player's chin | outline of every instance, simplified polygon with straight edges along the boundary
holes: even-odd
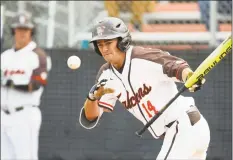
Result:
[[[111,62],[111,61],[113,57],[111,54],[109,54],[104,56],[103,56],[105,60],[105,61],[110,62]]]

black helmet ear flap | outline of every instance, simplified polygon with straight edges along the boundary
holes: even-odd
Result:
[[[123,38],[119,37],[118,40],[117,46],[120,51],[125,52],[127,51],[130,46],[131,42],[132,42],[131,37],[131,36],[129,33],[127,36]],[[93,42],[95,52],[99,55],[102,56],[101,52],[100,52],[98,47],[97,45],[97,41],[93,41],[92,44]]]
[[[97,44],[97,42],[95,41],[93,41],[94,49],[97,54],[101,56],[102,56],[102,55],[99,50]]]
[[[126,52],[130,46],[132,39],[131,41],[131,37],[129,33],[127,36],[123,38],[119,38],[118,43],[118,45],[117,45],[119,49],[123,52]]]

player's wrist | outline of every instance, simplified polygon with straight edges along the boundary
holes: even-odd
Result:
[[[90,92],[87,96],[87,99],[91,101],[96,101],[98,99],[94,97],[95,96],[90,95]]]
[[[93,85],[88,94],[87,97],[90,101],[94,101],[98,100],[97,96],[95,95],[98,91],[100,87],[101,86],[97,83],[98,84]]]

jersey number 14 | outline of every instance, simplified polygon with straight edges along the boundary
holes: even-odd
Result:
[[[154,114],[157,114],[158,112],[155,107],[155,105],[154,107],[150,101],[150,100],[147,101],[147,105],[146,106],[143,102],[142,105],[142,106],[146,112],[150,119],[153,115],[152,116],[151,112],[154,112]]]

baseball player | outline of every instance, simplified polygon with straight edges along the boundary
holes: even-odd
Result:
[[[38,160],[38,150],[39,132],[41,124],[41,112],[39,108],[41,95],[47,83],[48,74],[51,68],[51,58],[41,49],[37,45],[32,39],[33,34],[35,34],[35,26],[28,15],[24,13],[20,13],[14,17],[14,22],[11,26],[12,33],[14,37],[14,44],[12,48],[5,51],[1,54],[1,160]]]
[[[80,114],[79,121],[82,126],[87,129],[91,129],[95,127],[104,112],[112,112],[117,100],[121,102],[124,107],[145,125],[178,91],[175,82],[184,83],[193,73],[190,67],[186,61],[180,58],[171,55],[167,52],[157,49],[144,48],[139,46],[131,46],[131,37],[128,29],[122,20],[112,17],[107,17],[96,24],[93,30],[91,42],[94,44],[95,51],[108,62],[102,66],[99,71],[96,78],[96,84],[91,88]],[[195,105],[195,100],[191,97],[180,96],[148,129],[154,138],[158,139],[164,137],[162,148],[157,158],[158,160],[171,159],[205,159],[210,139],[210,133],[208,123]],[[192,92],[199,90],[205,79],[192,86],[189,90]]]

